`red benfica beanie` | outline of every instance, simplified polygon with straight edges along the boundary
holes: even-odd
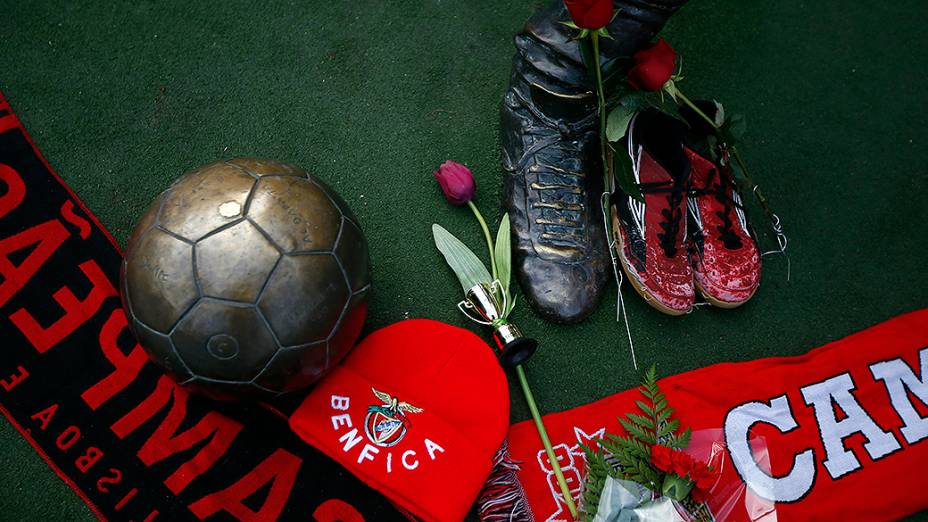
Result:
[[[472,332],[431,320],[406,320],[373,332],[351,352],[342,365],[318,384],[289,420],[293,431],[416,518],[428,521],[462,520],[471,508],[493,465],[493,458],[507,434],[509,418],[508,382],[491,348]]]

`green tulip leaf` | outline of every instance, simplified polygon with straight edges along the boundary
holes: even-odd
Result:
[[[457,277],[465,292],[480,283],[491,284],[492,278],[484,265],[474,253],[464,243],[438,224],[432,224],[432,231],[435,244]]]
[[[502,287],[502,290],[508,297],[511,274],[511,247],[510,224],[508,212],[502,217],[496,238],[494,251],[495,256],[497,275]]]

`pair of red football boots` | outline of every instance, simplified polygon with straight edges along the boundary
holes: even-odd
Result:
[[[695,151],[693,133],[698,125],[687,126],[679,120],[652,109],[637,113],[629,124],[624,143],[632,162],[634,176],[642,194],[643,201],[630,197],[617,188],[612,197],[612,218],[617,242],[618,258],[633,287],[652,307],[671,315],[681,315],[693,310],[697,291],[706,302],[721,308],[734,308],[747,302],[757,290],[761,274],[761,257],[728,167],[714,162]]]

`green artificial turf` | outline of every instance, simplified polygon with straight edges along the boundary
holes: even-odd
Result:
[[[497,222],[501,190],[497,110],[509,76],[513,36],[541,0],[282,2],[93,1],[68,4],[3,0],[0,9],[7,23],[0,39],[0,85],[43,154],[122,242],[151,200],[183,171],[224,156],[259,155],[301,164],[334,187],[354,209],[369,239],[375,288],[366,331],[409,317],[427,317],[470,327],[455,307],[461,291],[431,243],[430,224],[438,222],[482,252],[482,238],[468,211],[445,204],[430,173],[448,157],[469,165],[477,176],[479,206]],[[664,34],[685,57],[684,91],[693,96],[713,96],[747,117],[749,127],[741,149],[789,234],[792,269],[790,282],[782,258],[766,258],[763,284],[751,303],[733,312],[702,308],[683,318],[669,318],[649,308],[627,287],[625,294],[639,360],[667,375],[721,362],[799,353],[926,304],[928,233],[925,117],[928,44],[924,29],[928,6],[924,1],[854,2],[693,0],[669,24]],[[525,306],[517,307],[513,320],[542,344],[526,370],[543,411],[555,411],[587,403],[638,383],[611,298],[587,321],[571,327],[542,322]],[[86,520],[93,516],[6,422],[0,422],[0,513],[7,519]],[[512,421],[529,418],[519,390],[512,388]]]

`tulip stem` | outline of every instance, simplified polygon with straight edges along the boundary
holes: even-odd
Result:
[[[517,365],[515,368],[525,399],[530,411],[538,433],[543,445],[548,459],[560,487],[563,498],[568,509],[573,520],[578,518],[578,512],[569,487],[564,476],[552,446],[540,414],[532,392],[529,385],[524,371],[521,365]]]
[[[487,244],[490,260],[492,274],[494,281],[498,278],[496,262],[495,261],[494,245],[493,240],[486,222],[481,213],[474,203],[468,200],[467,204],[474,214],[480,225],[484,234]]]

